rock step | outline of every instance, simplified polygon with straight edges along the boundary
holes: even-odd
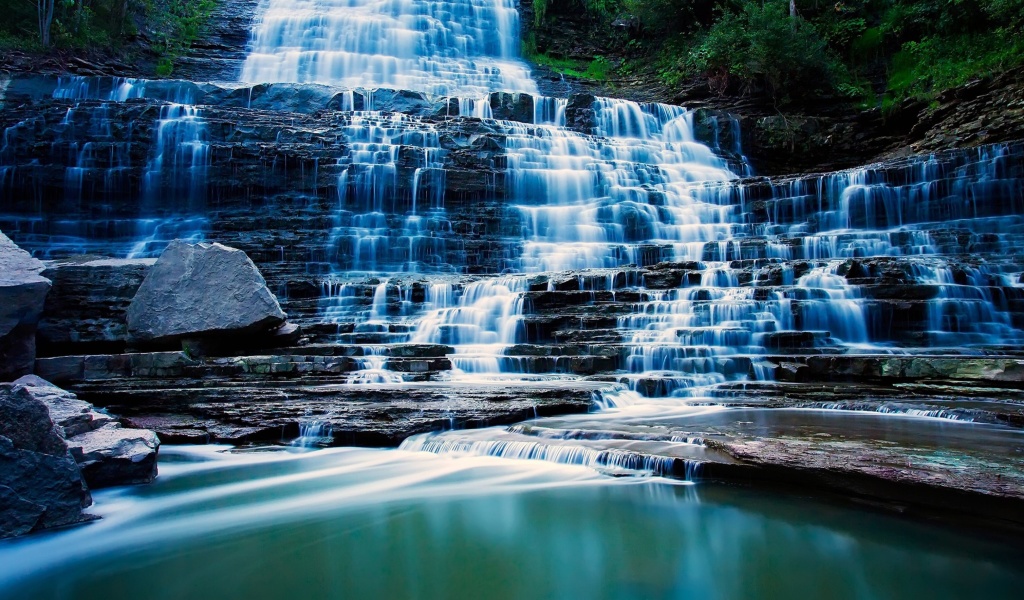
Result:
[[[444,357],[455,352],[454,348],[450,346],[437,344],[425,344],[401,343],[395,344],[374,346],[334,344],[313,344],[288,348],[280,348],[276,350],[279,354],[288,355],[317,356],[385,356],[407,358],[429,358]]]
[[[250,385],[245,382],[197,381],[189,379],[155,379],[147,380],[115,380],[81,383],[71,387],[84,399],[102,399],[105,405],[123,415],[132,426],[154,429],[165,443],[203,443],[288,442],[299,437],[301,425],[318,423],[332,445],[395,446],[412,434],[455,428],[472,428],[514,423],[537,416],[585,412],[592,407],[595,395],[608,388],[607,384],[583,381],[463,383],[443,382],[343,385],[317,384],[307,381],[281,380]]]
[[[1024,388],[1024,356],[907,356],[835,355],[831,356],[770,356],[762,359],[763,363],[773,369],[776,380],[787,382],[852,381],[871,382],[947,381],[954,382],[968,382],[977,387],[1002,387],[1018,389]]]
[[[192,377],[199,378],[247,376],[349,375],[370,368],[361,355],[330,355],[320,354],[298,355],[290,354],[199,359],[190,357],[182,352],[162,352],[158,353],[134,353],[110,355],[87,355],[41,358],[36,361],[36,373],[49,381],[62,384],[75,382],[138,378]],[[451,361],[442,355],[417,357],[413,355],[414,349],[400,347],[398,351],[409,354],[381,358],[380,370],[413,375],[418,378],[429,377],[434,372],[452,370]]]

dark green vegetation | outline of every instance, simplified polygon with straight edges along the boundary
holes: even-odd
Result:
[[[154,75],[167,76],[172,73],[174,63],[200,36],[218,0],[0,0],[0,9],[6,17],[0,23],[0,51],[21,50],[34,53],[69,52],[77,56],[85,54],[123,54],[129,58],[140,50],[153,55],[155,62]]]
[[[566,48],[545,48],[539,37],[527,36],[526,48],[528,57],[564,73],[603,81],[614,63],[616,75],[653,71],[666,84],[673,87],[693,78],[705,82],[718,94],[763,93],[781,105],[812,96],[827,95],[884,107],[908,98],[929,99],[942,90],[965,83],[971,79],[1016,67],[1024,61],[1024,0],[795,0],[602,0],[535,0],[532,26],[540,34],[561,20],[578,23],[582,20],[594,27],[603,43],[577,49],[596,53],[592,63],[575,56],[556,56]],[[603,58],[605,67],[592,74],[594,63]]]

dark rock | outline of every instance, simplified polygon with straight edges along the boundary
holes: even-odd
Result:
[[[490,94],[490,104],[493,116],[497,119],[516,121],[526,123],[533,123],[534,115],[534,98],[528,94],[498,92]]]
[[[0,232],[0,380],[11,379],[32,372],[36,351],[36,330],[46,296],[51,286],[50,281],[40,275],[44,268],[43,264],[13,243],[7,236]]]
[[[582,133],[590,134],[594,131],[597,125],[594,108],[595,96],[587,94],[575,94],[569,98],[565,112],[566,122],[567,127]]]
[[[82,398],[102,400],[108,408],[124,416],[127,425],[154,429],[164,442],[191,443],[202,441],[227,443],[276,442],[297,438],[301,421],[318,417],[332,424],[335,445],[396,446],[410,435],[452,427],[471,428],[514,423],[534,416],[585,412],[592,406],[594,393],[606,385],[587,382],[556,382],[479,384],[442,382],[368,385],[329,385],[310,376],[301,381],[285,380],[280,382],[207,378],[200,386],[195,380],[113,381],[79,385],[74,388]]]
[[[79,399],[73,394],[57,387],[37,376],[31,375],[15,380],[13,389],[26,392],[33,398],[43,404],[57,429],[66,440],[67,447],[77,462],[88,485],[93,488],[151,482],[157,476],[157,454],[159,443],[154,431],[124,428],[107,414],[94,410],[92,405]]]
[[[54,283],[47,298],[38,328],[37,338],[40,356],[50,356],[65,354],[104,353],[123,351],[127,338],[126,311],[155,259],[126,260],[92,256],[80,256],[49,262],[42,274]]]
[[[119,423],[109,423],[97,429],[82,433],[68,440],[68,447],[78,463],[86,480],[93,489],[110,486],[151,483],[156,477],[159,440],[152,430],[124,428]]]
[[[244,252],[218,244],[191,244],[176,240],[170,244],[147,275],[127,311],[128,330],[131,342],[137,344],[155,344],[222,335],[270,333],[284,323],[286,316],[258,270]]]
[[[18,535],[42,529],[78,523],[90,518],[82,513],[82,509],[91,505],[91,498],[79,468],[56,427],[50,419],[46,406],[23,388],[8,385],[0,386],[0,538]]]
[[[13,386],[26,390],[31,396],[45,405],[51,419],[58,429],[62,437],[66,440],[80,434],[88,432],[113,422],[112,418],[108,415],[95,411],[92,405],[79,399],[72,393],[62,389],[35,375],[29,375],[20,378],[14,382]]]

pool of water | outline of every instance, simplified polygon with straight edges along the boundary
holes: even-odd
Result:
[[[185,598],[1011,598],[1024,589],[1024,549],[990,539],[803,497],[708,483],[690,485],[654,478],[611,478],[582,467],[485,457],[447,456],[391,450],[334,449],[305,453],[278,451],[226,452],[224,447],[164,447],[160,476],[154,485],[99,491],[93,512],[105,518],[89,525],[0,543],[0,598],[148,599]]]

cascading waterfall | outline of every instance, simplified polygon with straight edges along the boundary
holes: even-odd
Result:
[[[680,107],[601,98],[594,101],[594,136],[565,129],[567,101],[535,96],[532,123],[493,122],[504,140],[505,192],[522,225],[522,244],[507,273],[461,284],[442,305],[426,304],[422,315],[400,315],[416,322],[405,341],[453,345],[454,377],[535,375],[542,364],[558,372],[559,359],[522,361],[505,354],[511,346],[534,341],[525,324],[532,275],[688,261],[699,276],[686,278],[676,289],[648,289],[643,281],[616,282],[614,276],[590,291],[639,291],[628,312],[615,318],[622,343],[620,381],[646,396],[701,396],[712,386],[734,379],[771,379],[771,369],[758,357],[799,342],[801,348],[822,351],[892,351],[893,344],[873,338],[868,299],[850,282],[850,259],[878,256],[927,256],[940,252],[927,228],[938,209],[957,219],[976,220],[971,203],[948,200],[995,192],[986,172],[962,172],[956,181],[977,180],[973,187],[943,190],[946,166],[933,159],[910,163],[902,173],[880,173],[869,168],[771,185],[766,214],[752,221],[746,208],[751,199],[740,179],[752,174],[739,145],[738,122],[727,123],[729,148],[718,148],[719,118],[709,117],[714,149],[696,139],[692,113]],[[489,119],[491,107],[482,99],[491,91],[536,92],[516,54],[518,16],[508,2],[302,2],[271,0],[255,28],[243,81],[317,82],[352,88],[396,87],[442,96],[460,95],[459,114]],[[443,263],[451,239],[436,234],[448,224],[443,206],[445,154],[434,126],[397,114],[373,111],[372,93],[341,127],[348,148],[339,162],[339,207],[327,246],[337,278],[362,273],[429,272]],[[949,269],[921,269],[917,280],[935,285],[939,295],[929,306],[929,331],[936,342],[1013,340],[1017,333],[984,286],[943,281]],[[360,328],[393,331],[392,315],[372,315]],[[1000,157],[979,156],[975,169],[993,169]],[[351,301],[342,293],[335,301],[347,306]]]
[[[183,82],[158,82],[151,87],[147,81],[129,78],[68,76],[60,78],[52,94],[53,98],[75,102],[60,123],[61,141],[52,145],[51,154],[67,156],[63,189],[64,201],[73,206],[81,205],[86,196],[109,202],[131,189],[133,133],[118,138],[114,133],[116,122],[111,110],[112,104],[133,99],[150,98],[165,102],[153,127],[152,151],[146,165],[139,192],[142,199],[135,214],[130,216],[61,223],[61,242],[47,249],[47,254],[64,255],[104,251],[131,258],[156,257],[172,239],[202,240],[210,223],[204,214],[207,189],[207,171],[211,158],[205,120],[200,109],[194,106],[194,85]],[[93,241],[99,234],[116,238],[120,242],[112,247],[103,242],[98,249]],[[5,132],[3,146],[7,146],[18,133],[16,129]],[[0,185],[13,168],[0,166]],[[170,212],[172,216],[151,216]],[[0,146],[0,162],[5,162]]]
[[[774,376],[776,355],[944,351],[964,353],[1021,344],[1024,267],[1021,263],[1024,203],[1021,145],[999,145],[908,159],[816,176],[770,179],[753,177],[739,141],[738,122],[666,105],[597,98],[588,107],[540,95],[519,57],[518,15],[511,0],[265,0],[240,80],[261,83],[327,84],[332,103],[296,130],[313,141],[289,157],[313,165],[313,195],[286,182],[261,199],[282,223],[311,223],[310,249],[274,234],[244,240],[259,252],[272,253],[279,289],[290,283],[289,260],[325,290],[314,304],[323,339],[347,347],[345,383],[394,385],[412,378],[387,369],[394,344],[450,345],[452,370],[421,376],[462,380],[599,377],[617,387],[594,401],[600,411],[626,413],[713,402],[725,383],[746,382],[754,389]],[[81,222],[0,213],[0,226],[40,255],[93,251],[96,239],[118,238],[117,256],[156,256],[172,238],[199,239],[231,218],[210,210],[212,170],[233,160],[223,151],[233,143],[215,118],[228,108],[253,117],[277,102],[269,86],[219,88],[208,93],[197,84],[82,77],[61,79],[52,97],[71,105],[50,148],[55,164],[62,163],[65,206],[105,202],[133,180],[140,214],[106,220],[89,206]],[[509,439],[498,445],[450,437],[417,441],[421,447],[618,466],[633,460],[552,447],[549,440]],[[41,125],[30,119],[5,129],[0,147],[0,209],[32,163],[19,162]],[[151,128],[116,137],[109,106],[145,98],[160,108]],[[284,147],[307,113],[295,112],[274,133]],[[132,164],[131,144],[149,132],[148,156]],[[248,190],[230,200],[250,209]],[[287,153],[281,153],[286,179],[293,176]],[[322,85],[310,85],[303,93],[327,95]],[[389,96],[385,88],[417,91]]]
[[[327,84],[351,88],[388,88],[421,91],[432,95],[480,98],[492,91],[537,92],[528,67],[518,59],[519,42],[519,15],[512,0],[397,0],[268,0],[255,26],[248,55],[240,79],[250,82],[291,82]]]
[[[346,154],[337,162],[342,169],[338,178],[338,209],[328,243],[330,257],[340,273],[414,271],[441,263],[446,250],[444,239],[432,234],[449,226],[444,209],[444,158],[447,152],[441,147],[437,129],[397,113],[385,114],[377,111],[353,112],[341,131],[347,142]],[[393,215],[404,215],[401,224],[395,224]],[[396,240],[392,229],[398,229],[400,237]],[[411,169],[410,175],[399,175]]]

